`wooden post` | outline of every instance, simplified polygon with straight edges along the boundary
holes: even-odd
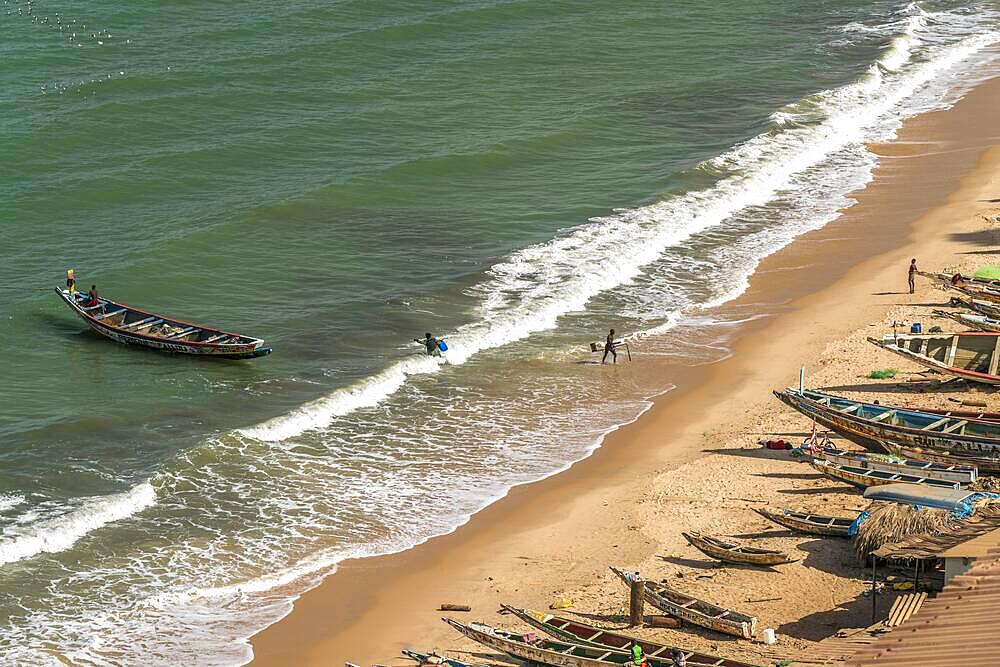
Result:
[[[644,598],[645,584],[640,575],[636,573],[630,584],[630,588],[629,627],[639,627],[643,625],[644,611]]]
[[[872,588],[871,592],[872,602],[872,613],[871,624],[875,625],[877,613],[877,602],[876,598],[877,592],[876,590],[877,574],[876,566],[877,560],[875,556],[871,554],[872,562]]]

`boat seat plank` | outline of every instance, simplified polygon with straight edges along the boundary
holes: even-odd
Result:
[[[119,310],[102,314],[95,317],[95,319],[100,320],[107,319],[113,316],[128,312],[127,309],[121,309]]]
[[[158,324],[162,323],[164,321],[161,319],[154,319],[156,320],[141,325],[130,330],[134,331],[138,331],[143,329],[147,329]]]
[[[197,327],[189,326],[180,331],[164,336],[164,338],[173,339],[179,338],[188,335],[197,329],[195,328]]]
[[[895,414],[896,410],[886,410],[880,414],[870,419],[873,421],[883,421],[889,418]]]
[[[226,334],[220,334],[200,342],[207,343],[211,343],[226,337]]]
[[[927,426],[921,428],[921,430],[932,430],[937,427],[948,422],[951,418],[947,417],[943,417],[938,420]]]
[[[136,321],[128,324],[124,324],[119,327],[121,329],[130,329],[137,326],[151,321],[155,319],[155,316],[151,316],[142,320]]]
[[[962,428],[969,423],[967,420],[961,420],[941,430],[942,433],[949,433],[953,432]]]
[[[857,411],[861,406],[860,402],[857,404],[851,405],[844,408],[839,409],[839,413],[840,412],[844,414],[849,414]]]

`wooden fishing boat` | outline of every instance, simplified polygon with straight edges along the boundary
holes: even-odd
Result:
[[[682,532],[682,534],[690,544],[708,556],[724,562],[764,566],[770,566],[790,563],[800,560],[783,551],[763,549],[745,546],[696,532]]]
[[[963,326],[980,331],[996,332],[1000,332],[1000,319],[995,319],[983,314],[975,313],[968,313],[952,312],[940,310],[933,311],[937,316],[951,319]]]
[[[951,305],[957,307],[963,307],[994,319],[1000,319],[1000,305],[994,302],[972,297],[965,299],[954,297],[949,301]]]
[[[757,618],[738,612],[695,598],[663,584],[651,581],[645,581],[645,599],[653,606],[684,621],[719,632],[751,640],[755,636],[757,628]],[[627,585],[631,585],[633,575],[613,567],[609,568]]]
[[[526,623],[557,639],[576,644],[628,651],[632,642],[638,643],[648,657],[671,657],[676,650],[682,652],[688,666],[693,667],[753,667],[746,663],[713,655],[700,653],[685,648],[661,644],[629,636],[616,631],[603,629],[583,622],[538,611],[522,609],[505,604],[501,605],[503,612],[513,614]]]
[[[953,453],[991,456],[1000,452],[1000,423],[971,416],[969,412],[936,412],[859,402],[811,390],[787,389],[773,394],[780,400],[820,424],[867,448],[885,448],[885,443],[895,443],[914,448],[931,449]]]
[[[977,468],[964,465],[952,465],[914,459],[893,460],[883,455],[828,448],[824,448],[813,453],[814,457],[841,465],[928,478],[966,485],[975,482],[977,478]]]
[[[449,618],[441,619],[464,636],[483,645],[530,663],[560,667],[611,667],[615,665],[631,665],[632,657],[630,652],[603,647],[588,646],[566,642],[541,638],[533,633],[523,634],[511,632],[480,623],[462,623]],[[674,664],[670,657],[646,657],[650,667],[670,667]]]
[[[442,665],[446,667],[471,667],[470,663],[465,663],[458,660],[445,657],[440,655],[435,652],[428,654],[414,651],[407,649],[400,651],[404,656],[416,661],[420,667]]]
[[[168,318],[102,298],[96,306],[88,307],[89,296],[78,292],[71,294],[68,290],[56,288],[56,292],[68,307],[84,320],[91,329],[104,336],[119,343],[142,346],[160,350],[215,358],[240,359],[259,357],[270,354],[271,348],[263,346],[263,340]]]
[[[1000,384],[1000,375],[996,375],[1000,359],[1000,334],[989,332],[966,332],[962,333],[917,334],[886,334],[880,339],[868,337],[868,341],[877,346],[897,354],[918,364],[948,375],[974,382],[992,385]]]
[[[970,295],[982,294],[986,298],[1000,303],[1000,281],[989,279],[970,277],[959,274],[955,275],[940,273],[922,272],[918,271],[917,274],[938,282],[948,288]]]
[[[1000,474],[1000,449],[991,456],[987,454],[977,455],[908,446],[899,444],[886,442],[884,445],[888,451],[894,455],[905,458],[917,457],[923,460],[944,465],[954,465],[972,467],[979,472],[995,476]]]
[[[851,518],[830,516],[798,512],[786,509],[781,512],[776,512],[761,508],[754,509],[764,517],[780,525],[797,532],[815,535],[843,537],[849,537],[849,531],[855,520]]]
[[[832,479],[843,482],[862,489],[872,486],[899,483],[905,483],[949,489],[958,489],[962,487],[956,482],[950,482],[909,475],[859,468],[831,463],[823,460],[813,459],[810,464],[818,471]]]

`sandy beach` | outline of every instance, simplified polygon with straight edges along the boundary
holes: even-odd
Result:
[[[953,108],[910,118],[893,143],[873,147],[883,157],[870,186],[854,194],[857,203],[830,225],[801,237],[760,264],[747,292],[718,310],[731,315],[760,315],[734,329],[727,359],[704,366],[670,366],[670,381],[678,387],[639,419],[611,434],[591,457],[546,480],[517,488],[452,533],[395,555],[344,562],[324,583],[302,596],[287,617],[252,638],[256,666],[402,663],[400,648],[434,649],[463,660],[483,663],[489,653],[445,627],[436,608],[443,602],[470,604],[473,612],[455,616],[510,628],[517,624],[496,612],[501,602],[543,610],[560,597],[574,600],[568,614],[622,628],[628,593],[607,569],[610,564],[640,571],[648,579],[665,580],[698,597],[756,615],[762,628],[776,628],[780,643],[772,648],[691,628],[640,630],[642,636],[766,664],[769,655],[801,652],[840,629],[870,624],[872,601],[864,596],[866,574],[848,542],[794,535],[758,517],[753,508],[787,507],[848,516],[867,505],[856,490],[826,479],[784,452],[761,449],[759,439],[778,436],[798,444],[809,432],[809,423],[773,398],[770,391],[797,383],[800,365],[806,365],[806,385],[853,397],[924,406],[956,406],[951,400],[971,392],[997,410],[1000,400],[991,392],[969,388],[937,392],[920,368],[869,345],[865,338],[892,330],[894,322],[955,327],[932,317],[932,307],[946,306],[947,292],[921,279],[914,295],[906,292],[906,269],[911,257],[926,271],[969,269],[995,261],[1000,227],[1000,131],[995,123],[1000,102],[1000,78],[975,88]],[[681,538],[684,530],[697,530],[791,550],[801,561],[767,571],[722,566],[704,556]],[[869,380],[865,375],[882,367],[900,369],[894,380]],[[879,613],[887,612],[892,596],[878,598]]]

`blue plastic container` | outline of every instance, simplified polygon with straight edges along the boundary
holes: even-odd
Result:
[[[438,343],[438,347],[439,351],[444,352],[448,351],[448,347],[444,340],[440,340]]]
[[[922,326],[920,322],[915,322],[911,324],[910,333],[913,334],[922,334]]]

